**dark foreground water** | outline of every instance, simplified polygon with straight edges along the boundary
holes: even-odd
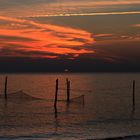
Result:
[[[99,139],[104,138],[125,136],[136,135],[140,134],[140,74],[12,74],[8,75],[8,99],[6,102],[3,95],[4,91],[4,83],[5,75],[0,74],[0,139],[48,139],[65,139]],[[57,77],[59,80],[59,93],[57,110],[54,110],[53,104],[55,92],[55,81]],[[69,105],[65,102],[66,98],[66,77],[71,81],[71,97],[72,101]],[[135,110],[132,110],[132,82],[135,78],[136,82],[136,105]],[[127,137],[124,139],[140,139],[140,137],[136,136],[134,137]]]

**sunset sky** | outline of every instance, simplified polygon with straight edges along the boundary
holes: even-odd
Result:
[[[16,72],[20,71],[25,72],[38,72],[55,71],[61,72],[67,69],[70,71],[83,71],[87,72],[110,71],[140,71],[140,0],[23,0],[0,0],[0,64],[1,72]]]

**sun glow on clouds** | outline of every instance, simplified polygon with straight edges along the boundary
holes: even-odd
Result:
[[[58,58],[62,56],[69,58],[69,57],[73,58],[85,53],[94,53],[94,50],[89,50],[84,47],[85,46],[89,46],[93,44],[95,42],[90,33],[86,31],[78,29],[73,29],[73,28],[54,25],[48,24],[44,24],[40,23],[30,20],[20,19],[0,16],[0,43],[1,41],[0,50],[0,55],[3,56],[14,56],[23,57],[52,58]]]

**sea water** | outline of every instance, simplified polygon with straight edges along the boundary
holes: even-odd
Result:
[[[140,74],[128,73],[114,73],[100,73],[96,74],[86,73],[57,73],[49,73],[47,74],[7,74],[8,78],[7,93],[8,98],[6,102],[3,95],[4,95],[5,74],[0,74],[0,139],[65,139],[98,139],[114,137],[134,135],[140,135]],[[56,79],[58,78],[59,82],[57,110],[54,109],[54,102]],[[70,96],[71,102],[69,103],[66,102],[67,95],[66,84],[66,78],[70,79]],[[135,111],[132,105],[133,85],[133,79],[136,83],[135,92]]]

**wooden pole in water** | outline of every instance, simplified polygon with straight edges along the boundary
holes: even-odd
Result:
[[[55,110],[57,107],[57,102],[58,90],[58,79],[56,79],[56,90],[55,95],[54,106]]]
[[[67,77],[66,81],[67,85],[67,102],[71,101],[70,100],[70,82]]]
[[[68,100],[68,78],[66,78],[66,82],[67,90],[67,102]]]
[[[133,96],[132,100],[133,106],[133,110],[135,110],[135,80],[133,80]]]
[[[68,96],[69,94],[68,98],[69,96],[69,102],[70,100],[70,85],[71,87],[70,83],[71,85],[70,80],[68,84],[69,86],[69,92]]]
[[[5,91],[4,92],[5,96],[5,100],[7,100],[7,84],[8,80],[7,82],[8,79],[6,75],[5,80]]]

